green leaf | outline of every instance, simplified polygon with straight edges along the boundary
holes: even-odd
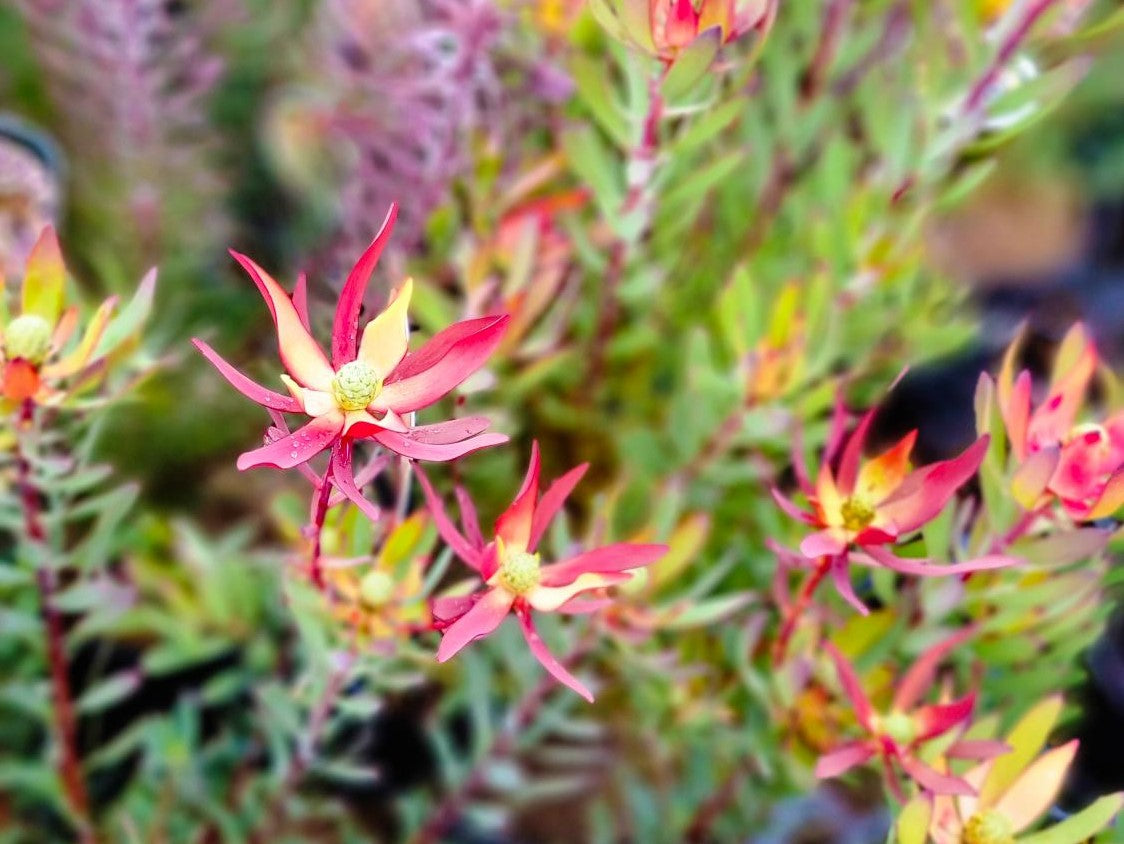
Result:
[[[572,75],[580,98],[599,125],[622,150],[627,149],[632,146],[634,142],[631,136],[628,117],[620,102],[615,98],[610,76],[600,62],[585,54],[580,53],[575,56],[571,68]]]
[[[931,817],[932,808],[930,803],[922,798],[914,798],[903,809],[897,820],[895,827],[897,836],[897,844],[925,844]]]
[[[567,131],[562,136],[562,147],[573,170],[593,191],[602,215],[607,219],[613,219],[623,203],[624,193],[616,158],[605,146],[592,129],[587,126]]]
[[[1019,839],[1020,844],[1079,844],[1089,839],[1108,825],[1124,805],[1124,794],[1118,793],[1101,798],[1080,812],[1045,830]]]
[[[85,714],[94,713],[108,708],[130,696],[140,687],[142,676],[139,671],[132,670],[116,674],[88,689],[76,702],[77,711]]]
[[[675,101],[684,98],[704,76],[714,61],[721,43],[721,28],[716,26],[698,35],[686,49],[681,52],[672,65],[661,87],[662,94],[668,101]]]
[[[672,616],[669,622],[663,625],[663,629],[678,630],[709,625],[729,617],[753,601],[754,595],[742,593],[721,596],[697,602],[681,613]]]
[[[22,314],[40,316],[53,328],[62,310],[66,272],[56,234],[52,227],[43,231],[28,257],[22,288]]]
[[[152,269],[142,279],[132,300],[107,327],[94,353],[95,358],[103,357],[113,352],[136,334],[150,313],[155,295],[156,270]]]
[[[1016,779],[1042,748],[1061,713],[1063,702],[1061,696],[1057,695],[1040,702],[1024,715],[1007,736],[1006,741],[1012,748],[1010,752],[998,757],[980,790],[980,801],[986,804],[994,803]]]

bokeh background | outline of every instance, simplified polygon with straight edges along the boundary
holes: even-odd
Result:
[[[1114,3],[1069,3],[1003,66],[980,122],[957,110],[996,52],[996,27],[1018,2],[780,2],[772,30],[732,42],[699,73],[668,91],[656,150],[636,144],[658,60],[615,40],[582,3],[563,0],[0,0],[0,270],[14,279],[43,222],[57,223],[78,296],[129,295],[147,268],[159,267],[158,299],[140,352],[149,374],[99,422],[92,453],[128,483],[93,606],[74,599],[73,679],[79,693],[115,677],[131,677],[83,709],[80,730],[95,802],[122,841],[395,840],[435,811],[466,811],[448,833],[454,841],[881,841],[886,820],[873,791],[817,791],[782,762],[818,737],[784,731],[754,699],[754,669],[737,667],[772,575],[764,538],[785,530],[762,486],[784,466],[792,418],[810,420],[815,442],[843,372],[857,404],[876,400],[905,363],[913,367],[880,414],[881,438],[920,427],[920,458],[947,457],[973,438],[972,398],[979,371],[992,367],[1022,320],[1029,320],[1028,362],[1039,367],[1072,321],[1086,320],[1110,362],[1124,362],[1124,45]],[[260,440],[265,420],[189,349],[198,335],[263,382],[276,386],[275,342],[265,307],[225,250],[247,253],[287,284],[307,271],[321,330],[346,272],[395,200],[401,219],[376,277],[373,306],[409,272],[419,281],[415,319],[424,334],[456,318],[509,309],[515,326],[491,368],[449,405],[487,413],[515,444],[469,458],[453,469],[490,518],[510,499],[532,438],[542,443],[547,477],[586,459],[594,465],[571,514],[577,529],[628,536],[676,533],[674,573],[707,611],[645,647],[621,638],[598,657],[611,681],[589,713],[566,700],[528,727],[517,704],[538,678],[509,638],[462,666],[436,670],[422,658],[433,637],[341,676],[337,622],[295,614],[281,572],[302,525],[305,490],[299,477],[233,470],[236,455]],[[0,615],[0,784],[0,837],[13,841],[67,840],[67,825],[33,781],[46,742],[19,681],[27,669],[17,623]],[[1070,686],[1084,703],[1069,729],[1089,735],[1071,788],[1076,800],[1124,786],[1124,642],[1097,622],[1087,635],[1099,641]],[[345,704],[317,716],[318,690],[347,676]],[[455,790],[498,735],[503,743],[468,789]],[[309,740],[309,714],[332,725]],[[314,743],[313,764],[299,754],[301,737]],[[362,527],[338,528],[362,546]]]

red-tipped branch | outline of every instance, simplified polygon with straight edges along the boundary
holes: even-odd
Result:
[[[789,644],[800,619],[811,604],[815,592],[831,569],[831,557],[823,556],[816,561],[815,568],[808,574],[796,599],[785,611],[780,631],[773,650],[773,664],[778,667],[786,658]]]
[[[55,576],[46,559],[46,535],[40,515],[40,494],[32,479],[30,462],[23,451],[21,438],[16,437],[18,482],[24,522],[24,529],[27,539],[42,549],[36,573],[51,681],[54,725],[61,752],[58,763],[58,775],[79,827],[79,840],[84,844],[93,844],[97,841],[91,817],[90,805],[77,744],[77,726],[69,680],[63,621],[54,604]],[[23,428],[30,427],[34,419],[34,404],[28,399],[22,410],[20,424]]]

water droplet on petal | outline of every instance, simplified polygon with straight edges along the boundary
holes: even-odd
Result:
[[[295,450],[294,450],[290,452],[290,457],[295,459],[299,456],[299,452]]]

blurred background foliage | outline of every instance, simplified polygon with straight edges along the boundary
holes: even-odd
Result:
[[[208,0],[6,0],[0,3],[0,130],[5,198],[36,219],[58,219],[69,267],[87,300],[130,292],[147,267],[159,265],[159,292],[144,344],[154,369],[123,402],[60,433],[82,473],[44,473],[73,528],[63,532],[64,609],[86,775],[106,841],[439,841],[879,841],[888,827],[875,784],[816,791],[809,764],[839,736],[845,713],[800,637],[794,667],[774,672],[766,655],[776,561],[765,539],[792,545],[800,534],[766,494],[769,483],[788,483],[794,430],[810,455],[821,447],[837,392],[855,409],[876,404],[905,364],[914,368],[880,415],[880,440],[920,426],[920,459],[946,457],[972,441],[974,385],[1028,314],[1039,364],[1073,319],[1087,319],[1108,356],[1124,354],[1124,43],[1116,4],[1061,2],[982,87],[1005,32],[1031,4],[953,0],[781,1],[773,28],[722,46],[703,38],[673,69],[615,39],[603,25],[610,3],[498,0]],[[263,383],[276,386],[272,332],[256,293],[224,251],[245,251],[286,284],[308,271],[317,323],[393,199],[403,212],[372,306],[409,272],[419,281],[414,316],[423,335],[457,318],[504,309],[514,316],[509,340],[464,392],[514,443],[469,457],[451,470],[491,519],[511,499],[532,438],[542,443],[546,478],[591,461],[555,550],[578,538],[668,540],[673,550],[599,622],[545,625],[546,640],[577,652],[600,694],[593,708],[548,684],[512,629],[438,667],[432,634],[412,632],[424,605],[324,607],[307,584],[285,574],[305,519],[301,478],[234,471],[234,455],[261,440],[263,418],[186,348],[198,334]],[[955,606],[940,583],[921,583],[907,600],[925,611],[907,619],[899,583],[876,574],[861,586],[883,609],[847,627],[852,656],[909,661],[948,618],[985,619],[1014,589],[1037,618],[1072,589],[1095,607],[1048,632],[1057,646],[1038,656],[999,624],[974,648],[990,671],[985,708],[1009,726],[1036,697],[1085,683],[1084,652],[1102,630],[1120,580],[1103,557],[1034,592],[1013,580],[988,581]],[[0,840],[68,840],[68,811],[53,776],[35,597],[8,539],[0,572]],[[383,537],[351,510],[330,523],[329,543],[427,596],[451,580],[449,556],[420,512]],[[1069,799],[1076,805],[1124,783],[1120,767],[1085,768]],[[20,226],[12,227],[3,269],[19,278]]]

